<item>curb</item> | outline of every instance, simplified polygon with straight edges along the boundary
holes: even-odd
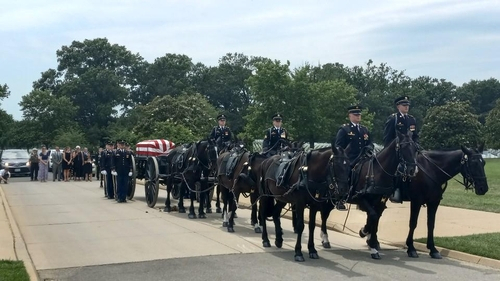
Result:
[[[2,198],[4,209],[6,213],[9,224],[13,238],[14,242],[14,251],[16,255],[17,259],[23,261],[24,264],[31,281],[39,281],[40,279],[34,265],[22,235],[15,220],[2,187],[0,185],[0,193]]]
[[[470,254],[454,250],[452,250],[436,246],[436,247],[442,256],[445,257],[476,264],[493,268],[500,269],[500,260],[493,259]],[[351,236],[355,237],[359,237],[357,232],[347,228],[344,230],[336,224],[332,226],[327,224],[327,229],[333,231],[345,234]],[[404,243],[398,242],[385,241],[378,239],[381,243],[402,249],[406,249],[407,247]],[[414,242],[414,245],[417,250],[421,252],[428,253],[428,250],[425,243]],[[237,204],[239,208],[244,207],[242,208],[250,209],[252,205],[242,202]],[[292,215],[287,211],[282,217],[292,220]],[[307,224],[309,220],[304,216],[304,223]],[[321,223],[316,223],[316,227],[321,227]],[[137,184],[143,185],[143,182],[137,181]],[[159,188],[164,190],[166,189],[161,187]]]

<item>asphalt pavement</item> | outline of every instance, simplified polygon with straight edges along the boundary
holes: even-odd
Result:
[[[322,249],[318,228],[315,234],[316,248],[319,252],[320,260],[309,259],[307,251],[307,234],[303,234],[303,251],[306,261],[301,263],[293,262],[295,238],[289,220],[283,220],[285,242],[282,249],[262,247],[260,234],[255,234],[249,223],[250,212],[246,209],[239,209],[234,233],[229,233],[223,228],[220,214],[209,214],[207,219],[188,220],[187,214],[161,212],[165,194],[163,189],[156,208],[148,208],[145,202],[142,186],[138,185],[135,199],[123,205],[105,198],[98,182],[31,182],[25,178],[15,178],[7,185],[1,185],[6,199],[3,203],[12,213],[33,264],[41,280],[209,280],[227,278],[242,280],[303,280],[307,278],[319,279],[348,277],[357,280],[419,280],[436,277],[440,280],[500,280],[499,270],[458,261],[452,259],[434,260],[423,254],[420,259],[409,259],[403,250],[382,244],[382,260],[371,260],[364,239],[331,231],[329,235],[332,249]],[[272,245],[274,241],[274,227],[268,223]],[[9,233],[2,226],[0,232]]]

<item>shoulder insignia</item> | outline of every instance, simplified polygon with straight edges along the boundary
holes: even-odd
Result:
[[[394,113],[390,116],[395,116],[397,114],[395,113]]]

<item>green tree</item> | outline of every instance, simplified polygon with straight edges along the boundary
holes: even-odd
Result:
[[[68,146],[72,148],[76,147],[78,145],[82,147],[91,147],[90,144],[86,141],[85,134],[81,129],[77,128],[68,128],[66,129],[60,129],[55,132],[55,136],[53,140],[53,146],[59,146],[62,148]]]
[[[482,126],[477,117],[474,113],[469,102],[449,102],[441,106],[436,106],[429,109],[420,135],[422,145],[427,149],[437,150],[440,149],[455,149],[460,147],[460,145],[477,146],[482,140]]]
[[[500,81],[494,78],[492,78],[485,80],[472,80],[469,82],[464,84],[457,89],[457,94],[461,100],[470,100],[475,113],[479,115],[479,119],[482,124],[484,124],[489,111],[495,107],[495,103],[500,97]]]
[[[51,145],[54,137],[53,130],[64,130],[75,127],[77,125],[73,120],[77,111],[76,107],[71,102],[68,97],[56,97],[49,91],[34,90],[27,95],[23,96],[21,101],[19,104],[23,113],[24,120],[31,122],[29,126],[34,126],[36,129],[28,131],[47,146]]]
[[[10,91],[8,86],[7,85],[7,84],[2,85],[4,86],[0,85],[0,100],[4,100],[3,99],[8,97],[10,95]]]
[[[496,102],[495,106],[489,113],[486,118],[485,129],[486,147],[494,149],[500,149],[500,98]]]
[[[175,132],[166,130],[168,128],[180,128],[176,126],[182,126],[187,130],[198,140],[207,138],[212,128],[216,123],[217,110],[208,102],[208,100],[199,94],[188,94],[184,93],[177,97],[167,96],[157,97],[151,102],[143,106],[138,106],[133,114],[138,123],[134,127],[133,132],[138,136],[144,138],[161,137],[154,133],[158,126],[164,129],[162,134],[162,138],[171,139],[175,136],[163,135],[166,132]],[[169,127],[164,122],[171,123]]]

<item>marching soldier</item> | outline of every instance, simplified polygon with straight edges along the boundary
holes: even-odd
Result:
[[[117,179],[117,199],[118,203],[125,203],[129,177],[132,176],[132,167],[131,154],[124,147],[125,141],[121,140],[118,143],[118,147],[115,153],[114,162],[114,167],[113,171]]]
[[[347,108],[350,122],[342,125],[339,129],[336,136],[335,145],[345,149],[349,146],[348,156],[350,163],[352,169],[363,156],[365,153],[373,151],[374,146],[371,139],[368,129],[364,126],[360,125],[362,107],[355,105]],[[337,207],[340,210],[346,210],[345,205],[339,201]]]
[[[280,150],[284,145],[283,143],[279,144],[278,143],[281,139],[288,140],[288,134],[285,128],[282,127],[282,114],[276,114],[272,116],[273,123],[273,127],[267,129],[265,133],[263,144],[263,150],[268,156],[272,156],[278,154],[278,150]]]
[[[114,159],[113,142],[109,141],[106,145],[106,149],[102,151],[101,156],[100,169],[101,167],[101,175],[102,175],[101,179],[105,177],[106,183],[106,190],[107,198],[110,199],[114,199],[114,188],[113,183],[112,172],[114,165]]]
[[[215,126],[212,130],[210,134],[210,139],[214,142],[216,143],[219,152],[223,149],[229,146],[229,144],[232,140],[232,133],[230,129],[226,124],[226,117],[223,113],[217,116],[218,124],[218,126]]]
[[[418,145],[418,140],[419,138],[418,131],[416,128],[416,120],[413,116],[408,114],[410,104],[408,96],[396,98],[394,102],[398,110],[398,112],[390,115],[387,120],[385,124],[383,142],[384,140],[384,147],[389,146],[392,141],[396,138],[396,130],[403,134],[407,134],[408,132],[412,132],[412,138],[414,142]],[[399,178],[395,178],[395,190],[393,196],[391,196],[390,201],[394,203],[402,203],[403,199],[403,192],[405,192],[408,181],[404,182]]]

